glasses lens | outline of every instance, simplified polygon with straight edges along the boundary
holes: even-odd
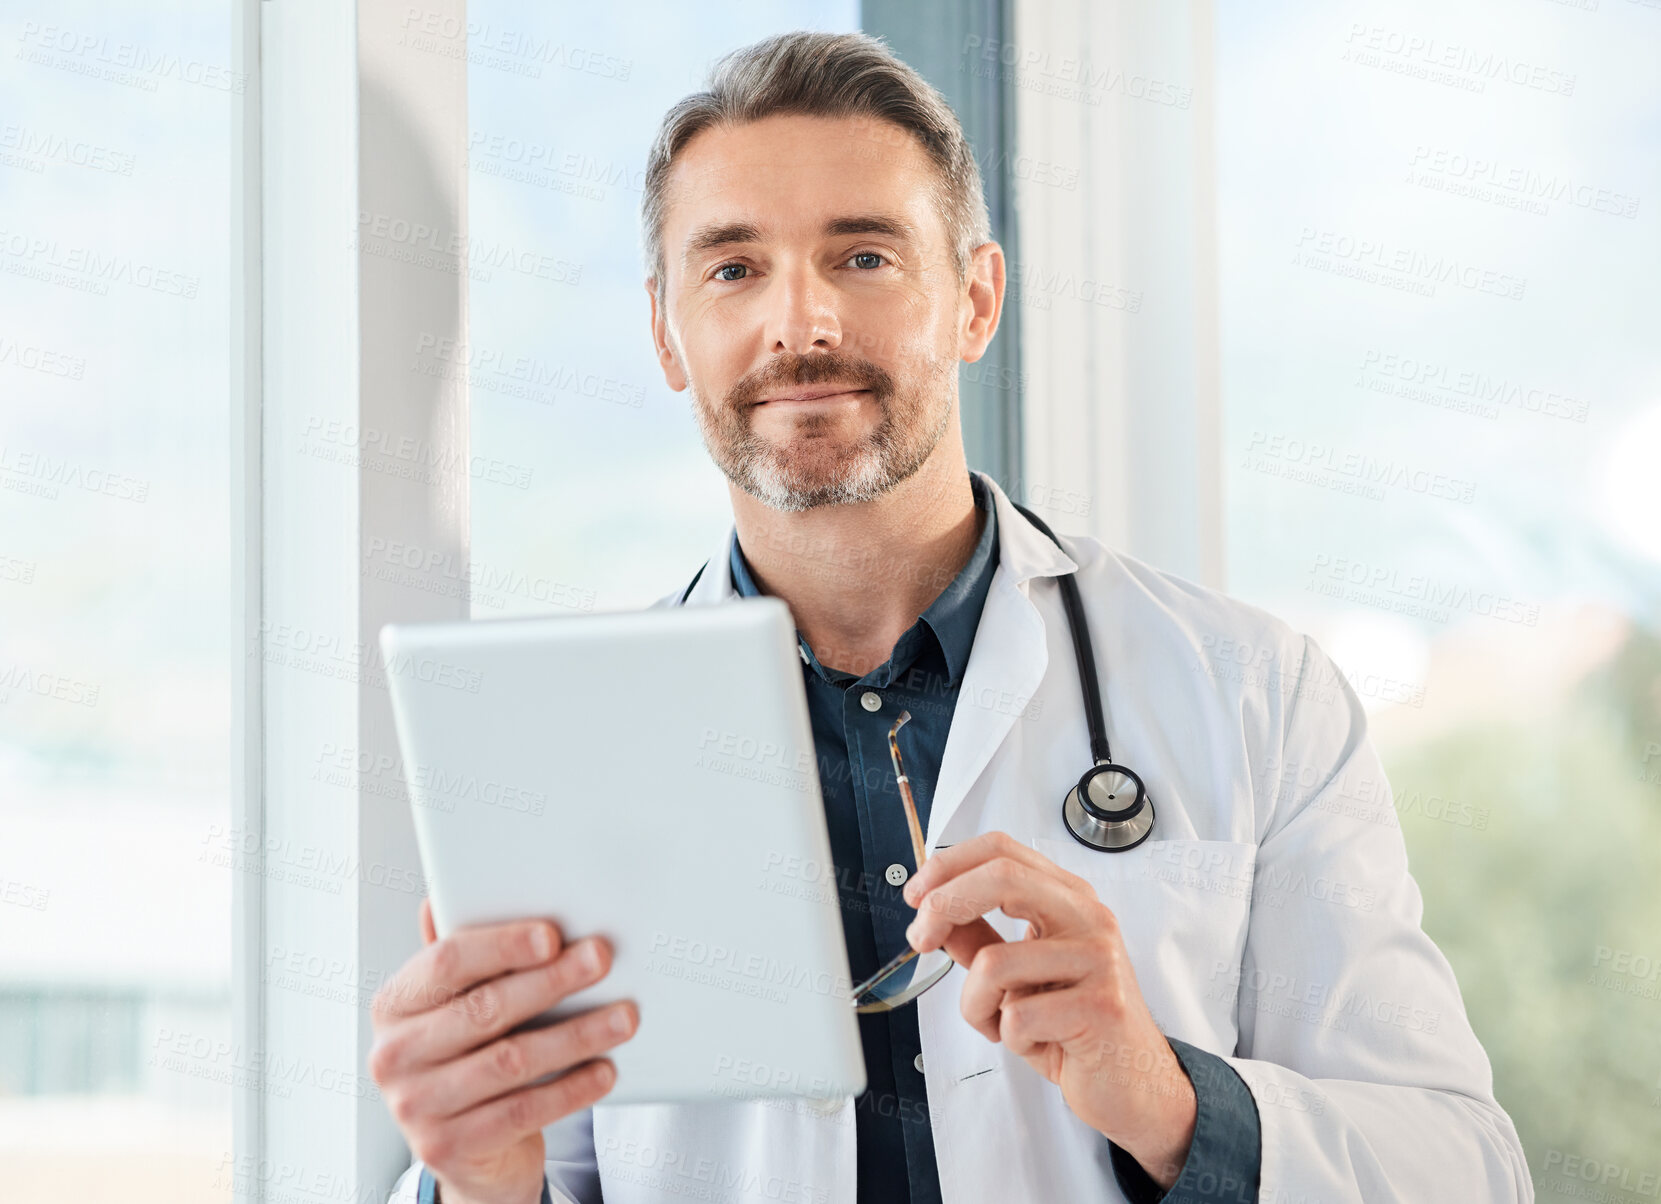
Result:
[[[945,952],[939,949],[914,956],[864,984],[858,989],[853,1001],[856,1012],[866,1013],[891,1010],[909,1003],[947,974],[954,964]]]

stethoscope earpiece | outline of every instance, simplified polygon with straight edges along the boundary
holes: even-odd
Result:
[[[1154,820],[1154,809],[1140,777],[1127,767],[1104,761],[1092,767],[1066,795],[1063,806],[1063,818],[1069,833],[1082,844],[1096,851],[1125,852],[1141,843],[1150,835]]]

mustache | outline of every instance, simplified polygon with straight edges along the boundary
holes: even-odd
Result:
[[[773,360],[761,369],[740,379],[727,393],[728,403],[734,407],[743,407],[758,401],[766,393],[785,386],[841,383],[856,389],[871,390],[879,400],[892,395],[894,384],[891,374],[867,360],[833,353],[821,353],[810,355],[785,355]]]

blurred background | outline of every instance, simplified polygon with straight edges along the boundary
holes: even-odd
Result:
[[[1158,99],[1132,88],[1059,89],[1046,57],[1001,65],[1017,105],[1083,107],[1159,136],[1209,97],[1215,255],[1200,265],[1215,301],[1222,556],[1209,581],[1315,635],[1368,704],[1432,934],[1452,963],[1542,1192],[1582,1193],[1563,1157],[1661,1174],[1661,648],[1661,32],[1656,0],[1500,0],[1354,5],[1284,0],[1206,8],[1213,80],[1171,79]],[[0,1160],[7,1199],[229,1200],[232,1086],[283,1093],[318,1069],[264,1061],[231,1041],[230,810],[232,611],[228,506],[233,65],[230,0],[164,0],[136,5],[0,0]],[[727,49],[792,28],[893,30],[892,12],[809,0],[601,5],[471,0],[468,90],[470,236],[567,254],[583,266],[575,284],[510,271],[473,275],[468,347],[417,347],[409,371],[469,381],[473,454],[534,468],[529,487],[473,489],[471,594],[474,617],[636,608],[682,586],[730,519],[724,483],[705,457],[684,397],[665,388],[651,356],[636,223],[646,151],[660,117]],[[1034,189],[1075,190],[1090,164],[1031,165],[1010,146],[984,163],[1009,244],[1090,233],[1031,229]],[[925,73],[951,97],[1000,31],[926,30],[938,39]],[[1014,493],[1023,487],[1018,442],[970,449]],[[1135,344],[1145,316],[1127,305],[1099,317]],[[1000,343],[1018,340],[1027,293],[1014,290]],[[1155,300],[1172,282],[1131,276],[1120,283]],[[1050,481],[1101,503],[1100,481]],[[1136,178],[1096,178],[1094,189],[1135,191]],[[536,54],[537,44],[587,48],[584,56]]]

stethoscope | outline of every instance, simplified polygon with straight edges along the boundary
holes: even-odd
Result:
[[[1155,821],[1154,807],[1141,778],[1127,766],[1114,762],[1105,730],[1104,713],[1092,646],[1075,573],[1057,576],[1079,671],[1093,764],[1067,793],[1062,803],[1062,816],[1068,832],[1082,845],[1100,852],[1124,852],[1136,847],[1148,838]],[[1013,504],[1023,516],[1060,548],[1060,541],[1046,523],[1024,506]],[[700,568],[679,598],[684,605],[708,564]]]

